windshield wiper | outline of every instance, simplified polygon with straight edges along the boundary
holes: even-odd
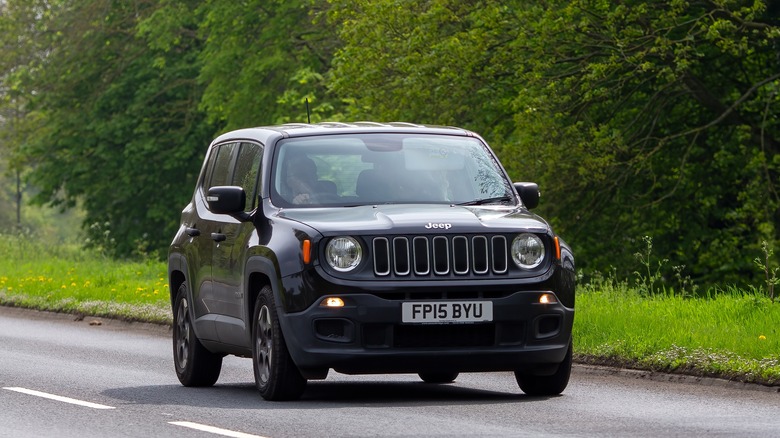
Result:
[[[455,205],[464,206],[483,205],[487,204],[503,202],[509,202],[513,200],[513,198],[509,196],[500,196],[502,197],[497,197],[475,200],[457,204]]]

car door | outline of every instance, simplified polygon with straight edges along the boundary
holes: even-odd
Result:
[[[219,302],[220,315],[216,319],[217,332],[221,342],[236,345],[242,345],[248,342],[246,321],[244,303],[245,254],[248,246],[248,242],[255,230],[254,224],[250,221],[243,222],[227,215],[223,215],[215,233],[215,244],[212,260],[212,277],[214,294]],[[257,182],[261,163],[263,148],[257,143],[243,142],[239,146],[230,179],[227,185],[239,186],[243,188],[247,197],[245,212],[249,213],[257,207]]]
[[[213,285],[213,256],[215,244],[212,236],[219,228],[219,224],[222,218],[210,211],[208,204],[206,200],[208,189],[213,186],[224,185],[229,179],[231,167],[237,145],[229,143],[214,146],[209,156],[205,174],[194,197],[194,208],[196,213],[193,220],[187,224],[187,233],[190,237],[190,257],[188,257],[193,296],[193,305],[199,337],[211,340],[218,340],[214,322],[215,314],[220,313],[219,304]]]

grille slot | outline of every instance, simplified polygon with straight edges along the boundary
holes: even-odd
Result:
[[[434,273],[441,275],[449,274],[449,242],[447,238],[443,236],[438,236],[433,239],[433,255]]]
[[[454,272],[461,275],[469,273],[469,258],[468,239],[463,236],[455,236],[452,240],[453,251],[452,255]]]
[[[491,238],[492,248],[492,262],[493,272],[498,273],[505,273],[508,269],[508,252],[506,240],[505,236],[495,236]]]
[[[389,243],[386,238],[380,237],[373,240],[374,270],[376,275],[380,276],[389,275],[390,273],[390,254]]]
[[[501,235],[488,236],[480,235],[473,236],[457,235],[452,236],[438,235],[431,237],[423,236],[409,237],[403,236],[389,237],[374,237],[371,244],[373,251],[374,274],[381,277],[386,276],[409,277],[456,275],[455,276],[495,274],[505,274],[508,270],[508,250],[506,237]]]
[[[413,248],[415,272],[416,275],[426,275],[430,273],[429,243],[427,237],[417,237],[413,238]]]
[[[473,266],[473,272],[477,274],[483,274],[487,273],[489,267],[488,260],[488,241],[486,237],[482,236],[476,236],[472,238]]]
[[[397,237],[393,239],[393,248],[394,272],[398,275],[404,276],[410,274],[410,264],[409,243],[407,238],[403,237]]]

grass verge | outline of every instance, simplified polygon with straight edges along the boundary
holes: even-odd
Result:
[[[774,304],[758,292],[733,289],[710,294],[703,298],[687,298],[666,294],[647,296],[623,283],[610,281],[579,286],[574,330],[575,358],[578,362],[716,377],[768,385],[780,385],[780,303]],[[97,253],[83,250],[73,245],[48,245],[18,236],[0,235],[0,301],[1,305],[163,324],[170,324],[172,319],[170,307],[165,264],[158,261],[135,262],[110,260]]]
[[[594,289],[584,286],[578,296],[574,330],[576,359],[581,362],[723,378],[745,382],[780,386],[780,306],[754,291],[728,290],[702,298],[685,298],[670,295],[642,296],[635,290],[623,287]]]
[[[164,263],[157,261],[136,262],[111,260],[93,251],[86,251],[74,245],[48,245],[18,236],[0,235],[0,254],[4,255],[0,260],[0,305],[13,306],[60,312],[166,324],[172,321],[167,281],[167,270]]]

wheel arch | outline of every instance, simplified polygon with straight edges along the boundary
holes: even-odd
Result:
[[[173,309],[175,298],[181,284],[187,281],[187,276],[188,266],[185,257],[180,254],[172,254],[169,258],[168,272],[169,290],[169,295],[171,307]],[[188,286],[188,295],[191,299],[191,290]]]
[[[252,272],[248,277],[247,281],[246,296],[247,303],[246,310],[246,315],[244,315],[247,321],[251,321],[253,312],[254,311],[253,307],[261,290],[266,286],[271,286],[272,290],[274,289],[270,278],[266,273],[260,272]],[[273,294],[277,295],[276,290]]]
[[[243,315],[247,323],[251,324],[252,317],[254,309],[254,304],[260,292],[265,285],[270,286],[276,299],[277,306],[278,310],[282,310],[280,307],[282,299],[280,280],[277,269],[272,260],[261,256],[256,256],[248,259],[246,265],[246,272],[244,289],[245,291],[245,315]]]

